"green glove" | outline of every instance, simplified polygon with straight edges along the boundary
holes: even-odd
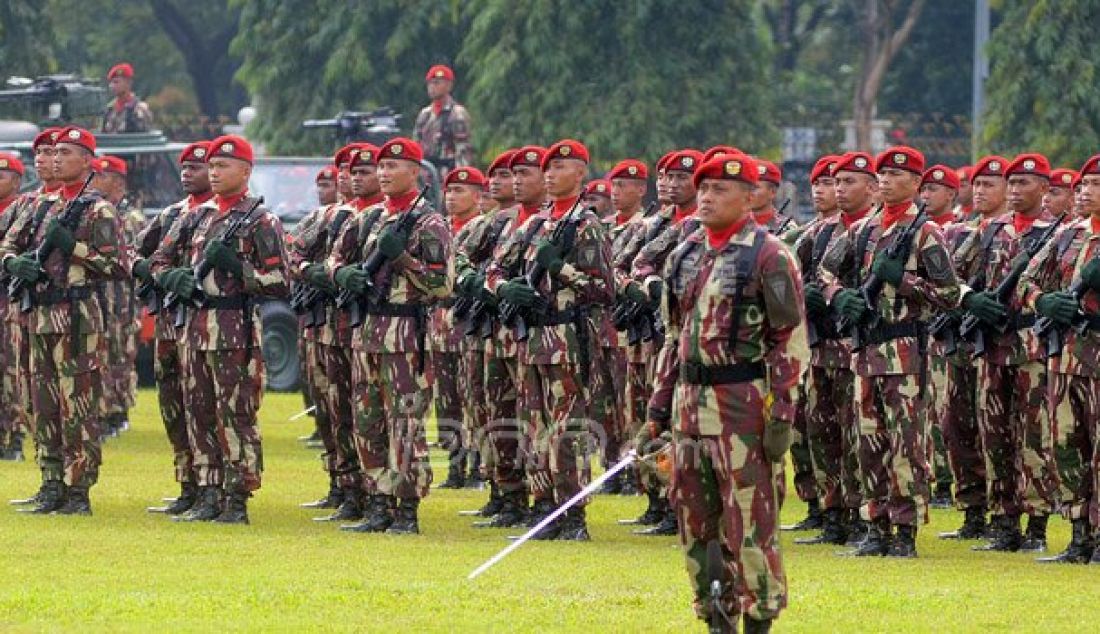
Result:
[[[1100,290],[1100,259],[1092,258],[1083,268],[1081,274],[1081,278],[1092,290]]]
[[[564,264],[560,247],[548,241],[544,240],[539,242],[536,248],[536,261],[548,271],[552,275],[557,275]]]
[[[132,268],[132,275],[134,278],[147,283],[152,281],[153,277],[151,271],[151,266],[149,260],[144,258],[136,260]]]
[[[337,289],[329,277],[324,265],[320,263],[315,263],[308,266],[304,272],[304,276],[311,285],[330,295],[335,294]]]
[[[4,267],[11,275],[28,282],[34,283],[44,276],[44,273],[37,261],[30,257],[25,256],[18,256],[5,260]]]
[[[625,288],[624,293],[628,299],[640,305],[648,305],[650,301],[648,294],[642,289],[641,285],[636,282],[630,282]]]
[[[497,294],[500,299],[521,307],[532,307],[536,302],[538,296],[534,289],[521,280],[511,280],[502,284],[498,289]]]
[[[204,257],[216,268],[225,272],[233,275],[238,278],[242,278],[243,266],[238,255],[234,249],[221,240],[213,240],[206,247],[204,253]]]
[[[791,444],[791,425],[787,423],[778,421],[767,422],[764,430],[762,442],[763,447],[766,458],[771,462],[776,463],[782,461]]]
[[[368,283],[368,274],[362,270],[357,266],[345,266],[337,270],[334,276],[337,285],[354,293],[361,295],[366,292]]]
[[[1071,324],[1079,309],[1077,302],[1071,294],[1059,291],[1047,293],[1040,296],[1035,304],[1038,313],[1049,318],[1059,325],[1066,326]]]
[[[989,292],[969,293],[964,299],[962,303],[964,308],[980,320],[991,325],[995,325],[1003,322],[1007,317],[1007,309]]]
[[[890,258],[884,250],[875,255],[872,265],[872,272],[882,280],[896,287],[899,286],[903,278],[905,262],[900,258]]]
[[[44,239],[46,243],[65,254],[66,256],[71,255],[75,247],[76,240],[72,232],[67,228],[61,224],[59,220],[55,218],[49,223]]]
[[[651,301],[651,307],[655,309],[660,307],[663,290],[663,282],[659,279],[655,279],[648,282],[646,289]]]
[[[479,296],[479,289],[484,288],[485,278],[483,275],[476,273],[469,273],[460,280],[458,290],[464,296],[473,298]]]
[[[827,303],[822,289],[820,284],[812,283],[805,286],[804,291],[806,311],[808,316],[817,317],[825,314],[828,309]]]
[[[479,301],[483,302],[489,306],[495,308],[498,306],[498,298],[482,284],[476,291],[475,298]]]
[[[190,299],[194,293],[197,286],[194,274],[191,269],[181,267],[170,269],[161,274],[157,281],[162,288],[185,299]]]
[[[860,323],[869,309],[868,305],[859,292],[853,289],[843,289],[834,295],[833,304],[837,311],[847,319],[854,323]]]
[[[377,244],[378,249],[387,259],[394,260],[401,256],[405,251],[409,238],[408,234],[402,231],[391,229],[387,229],[379,236]]]

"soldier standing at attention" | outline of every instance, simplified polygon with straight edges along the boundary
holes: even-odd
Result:
[[[754,220],[757,225],[766,227],[769,231],[776,235],[780,232],[792,228],[793,223],[787,223],[788,217],[779,213],[775,206],[775,201],[779,188],[782,184],[782,172],[776,164],[770,161],[756,159],[759,180],[755,187],[753,198],[753,214]]]
[[[10,322],[0,323],[0,392],[0,456],[0,460],[23,461],[22,442],[22,431],[19,427],[21,406],[16,386],[18,381],[16,351],[12,344],[15,339]],[[23,163],[18,157],[0,152],[0,240],[11,223],[11,216],[19,211],[14,204],[19,196],[19,190],[25,170]],[[7,315],[9,311],[9,299],[5,291],[0,296],[0,314]]]
[[[1076,171],[1063,168],[1051,170],[1050,186],[1042,201],[1043,211],[1056,217],[1064,217],[1063,222],[1067,224],[1078,219],[1077,213],[1065,214],[1072,210],[1074,205],[1074,184],[1078,176]]]
[[[109,88],[114,97],[108,104],[104,112],[101,127],[101,132],[110,134],[143,132],[149,130],[152,124],[152,115],[146,103],[138,99],[132,92],[132,85],[134,70],[130,64],[123,62],[112,67],[107,74]]]
[[[446,65],[436,65],[429,69],[425,78],[428,93],[431,103],[420,111],[415,122],[413,139],[422,145],[425,158],[439,169],[441,179],[445,178],[448,171],[456,167],[471,165],[473,161],[473,148],[471,142],[471,121],[467,110],[451,96],[455,78],[453,70]]]
[[[614,209],[611,202],[610,193],[610,182],[606,179],[595,179],[588,182],[585,186],[582,198],[582,203],[586,208],[589,207],[593,208],[598,217],[607,221],[613,223],[613,215]]]

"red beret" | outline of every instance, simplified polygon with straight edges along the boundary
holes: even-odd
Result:
[[[957,173],[946,165],[938,164],[926,170],[922,177],[921,185],[928,183],[935,183],[957,190],[961,186]]]
[[[37,150],[40,146],[45,145],[53,146],[60,134],[62,128],[54,127],[50,127],[37,134],[32,142],[32,150]]]
[[[1006,178],[1014,174],[1029,174],[1038,176],[1049,179],[1050,175],[1050,165],[1048,160],[1045,156],[1035,153],[1024,153],[1016,156],[1009,164],[1005,171]]]
[[[1093,174],[1100,174],[1100,153],[1089,158],[1082,167],[1078,176],[1079,179],[1086,175]]]
[[[841,157],[834,155],[824,155],[817,160],[811,170],[809,180],[812,185],[818,178],[824,176],[832,176],[834,169]]]
[[[667,171],[685,171],[690,173],[694,173],[701,163],[703,154],[697,150],[691,149],[684,149],[678,151],[667,160],[663,170]]]
[[[510,170],[510,162],[517,150],[513,149],[508,149],[498,155],[491,163],[485,173],[490,176],[498,169],[503,169]]]
[[[842,171],[846,171],[866,174],[875,177],[876,173],[871,156],[863,152],[847,152],[838,158],[832,170],[832,174],[835,176]]]
[[[585,196],[599,196],[610,197],[610,184],[608,180],[602,179],[594,179],[587,183],[583,192]]]
[[[205,141],[200,141],[191,144],[184,148],[178,158],[178,163],[182,164],[186,162],[200,162],[204,163],[209,152],[209,142]]]
[[[353,142],[342,147],[334,153],[333,166],[339,167],[344,164],[350,164],[352,151],[359,148],[364,144],[357,142]]]
[[[118,157],[108,155],[100,157],[95,160],[97,171],[102,173],[109,172],[113,172],[125,176],[128,172],[128,167],[126,161]]]
[[[1073,170],[1064,168],[1059,168],[1051,171],[1050,178],[1050,186],[1055,187],[1072,188],[1074,183],[1078,176],[1077,172]]]
[[[760,181],[770,182],[778,186],[782,181],[782,173],[779,167],[773,162],[761,159],[756,159],[757,167]]]
[[[587,149],[583,144],[578,141],[570,139],[564,139],[555,143],[549,147],[542,161],[542,169],[545,171],[551,160],[559,158],[566,159],[578,160],[587,164],[589,160],[589,154]]]
[[[484,174],[476,168],[463,166],[451,170],[447,175],[444,182],[444,187],[454,184],[471,185],[479,187],[483,187],[487,182]]]
[[[697,189],[703,179],[737,180],[752,184],[756,184],[760,178],[758,165],[755,160],[744,154],[720,154],[701,164],[693,173],[693,183]]]
[[[0,153],[0,170],[12,171],[22,176],[25,174],[25,166],[17,155],[14,154]]]
[[[625,159],[616,164],[607,174],[605,178],[610,181],[619,178],[640,180],[645,181],[648,177],[648,170],[646,165],[641,161],[634,159]]]
[[[379,150],[378,157],[379,160],[386,159],[405,160],[419,164],[423,157],[423,152],[421,146],[417,142],[407,138],[401,137],[395,137],[386,142]]]
[[[963,182],[968,182],[971,180],[973,172],[973,166],[969,165],[965,165],[960,167],[956,170],[956,174],[961,184]]]
[[[655,164],[656,170],[659,173],[665,170],[668,162],[679,150],[671,150],[663,155]]]
[[[455,77],[452,69],[445,65],[434,65],[426,72],[425,80],[438,79],[443,79],[453,81]]]
[[[720,154],[728,154],[735,155],[744,154],[741,150],[735,147],[726,145],[715,145],[704,152],[701,159],[702,163],[708,161],[712,158]]]
[[[123,62],[112,66],[107,75],[107,79],[109,80],[115,77],[119,77],[132,78],[134,75],[133,67],[129,63]]]
[[[92,153],[96,151],[96,140],[93,134],[87,130],[76,126],[69,126],[64,128],[60,131],[54,144],[71,144],[80,146]]]
[[[253,149],[250,143],[242,137],[235,135],[225,135],[212,140],[210,144],[207,160],[217,157],[226,157],[244,161],[250,164],[253,162]]]
[[[1005,178],[1005,172],[1008,165],[1008,160],[998,155],[990,155],[981,158],[974,166],[971,176],[972,179],[981,176],[992,176]]]
[[[876,173],[885,168],[896,168],[914,173],[919,176],[923,175],[925,164],[924,156],[920,151],[908,146],[898,146],[888,148],[877,156],[875,162]]]
[[[380,150],[378,147],[368,143],[358,143],[349,149],[348,154],[348,168],[352,169],[360,165],[376,165]]]
[[[315,182],[325,180],[337,180],[337,171],[335,167],[331,166],[326,166],[319,170],[315,178]]]
[[[525,146],[515,151],[507,163],[510,170],[518,166],[529,166],[542,170],[542,161],[546,153],[546,149],[540,146],[530,146]]]

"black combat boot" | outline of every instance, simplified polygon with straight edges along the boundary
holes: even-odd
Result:
[[[200,487],[196,503],[189,510],[179,515],[171,517],[175,521],[187,522],[204,521],[212,521],[220,515],[223,509],[222,490],[220,486],[214,485]]]
[[[179,515],[187,511],[196,503],[198,496],[198,486],[191,482],[183,482],[181,485],[181,492],[179,496],[169,504],[165,506],[155,507],[148,507],[147,511],[153,513],[165,513],[171,515]]]
[[[556,505],[552,499],[535,500],[532,511],[527,523],[527,528],[533,528],[553,513],[556,509]],[[558,518],[541,529],[531,538],[537,540],[552,540],[556,538],[560,530],[562,519],[561,517]]]
[[[91,516],[92,514],[89,497],[89,489],[85,486],[74,486],[68,488],[66,503],[56,510],[55,513],[61,515],[72,515]]]
[[[498,487],[495,482],[490,481],[490,496],[488,502],[477,512],[477,516],[490,518],[495,516],[502,510],[504,502],[503,497]]]
[[[561,541],[590,541],[590,536],[587,529],[585,509],[582,507],[575,506],[568,509],[565,514],[559,521],[560,526],[557,535],[555,539]]]
[[[641,493],[641,489],[638,483],[638,479],[637,470],[632,466],[628,466],[621,474],[620,480],[621,484],[620,495],[629,496],[637,495]]]
[[[11,432],[7,442],[4,446],[0,446],[0,460],[15,461],[24,461],[23,448],[23,434],[19,432]]]
[[[439,484],[436,488],[441,489],[460,489],[465,486],[466,478],[465,474],[466,460],[466,453],[460,446],[449,451],[449,464],[448,475],[445,481]]]
[[[930,507],[936,509],[951,509],[954,505],[952,491],[950,482],[937,482],[934,492],[929,503]]]
[[[225,507],[221,514],[214,518],[213,522],[224,524],[250,524],[247,509],[247,502],[251,495],[248,491],[238,489],[229,493],[226,499]]]
[[[52,480],[44,482],[38,495],[38,499],[33,508],[29,508],[19,509],[19,512],[35,514],[48,514],[52,513],[60,508],[65,504],[67,495],[66,488],[63,482],[58,480]]]
[[[525,493],[521,490],[499,496],[501,504],[499,511],[488,520],[474,523],[474,528],[508,528],[525,526],[528,516],[528,512]]]
[[[604,495],[618,495],[622,493],[622,479],[624,474],[620,473],[617,473],[605,481],[597,493]]]
[[[964,521],[961,527],[955,531],[943,532],[937,536],[941,539],[974,540],[985,537],[987,529],[985,518],[985,514],[986,510],[984,506],[968,506],[964,512]]]
[[[678,523],[675,510],[665,499],[664,504],[664,513],[662,519],[655,525],[649,528],[633,531],[634,534],[650,536],[668,536],[678,534]]]
[[[33,506],[38,504],[42,496],[47,483],[44,481],[38,490],[30,497],[9,500],[9,504],[15,506]]]
[[[847,535],[842,521],[844,513],[844,509],[836,508],[826,508],[823,514],[823,527],[821,533],[815,536],[806,538],[796,538],[793,543],[803,545],[816,545],[821,544],[844,545],[847,540]]]
[[[917,558],[916,538],[917,534],[917,527],[910,525],[899,525],[897,528],[897,533],[890,545],[887,556],[898,558]]]
[[[797,523],[792,525],[785,525],[780,528],[784,531],[803,531],[816,530],[823,527],[823,516],[819,500],[815,498],[807,501],[808,510],[807,515],[804,519]]]
[[[327,516],[314,518],[314,521],[324,522],[333,521],[355,521],[363,518],[363,511],[361,503],[361,493],[357,487],[343,487],[341,495],[342,501],[340,505],[335,512]]]
[[[464,488],[479,490],[484,489],[486,485],[486,481],[481,472],[481,456],[479,451],[475,450],[469,451],[470,464],[469,473],[465,482]]]
[[[861,518],[859,509],[846,509],[845,513],[847,517],[844,526],[847,539],[844,545],[854,548],[859,546],[867,537],[870,531],[870,524]]]
[[[1093,550],[1092,555],[1089,561],[1089,565],[1096,565],[1100,564],[1100,543],[1098,543]],[[1100,542],[1100,539],[1094,539],[1093,542]]]
[[[772,622],[770,619],[758,620],[746,615],[743,618],[743,628],[744,634],[767,634],[770,630]]]
[[[1029,515],[1028,522],[1024,538],[1020,545],[1019,552],[1038,553],[1040,554],[1046,552],[1047,546],[1047,527],[1049,516],[1046,514]]]
[[[665,507],[668,501],[662,497],[657,489],[652,487],[646,490],[647,500],[648,498],[647,507],[643,513],[632,523],[642,525],[650,526],[659,523],[665,514]]]
[[[1064,563],[1087,564],[1095,546],[1090,538],[1090,529],[1087,518],[1080,518],[1072,520],[1072,533],[1071,540],[1065,550],[1059,554],[1048,557],[1037,558],[1036,561],[1042,563]]]
[[[892,540],[891,527],[887,519],[879,519],[871,522],[865,539],[860,542],[853,550],[842,554],[856,557],[885,556],[889,551]]]
[[[1015,552],[1019,550],[1024,539],[1019,524],[1019,516],[994,516],[991,521],[995,531],[989,543],[972,547],[973,551]]]
[[[418,508],[420,501],[418,498],[403,498],[399,502],[396,508],[395,515],[395,519],[385,532],[386,534],[395,535],[412,535],[419,534],[418,519]]]
[[[337,509],[343,501],[343,490],[337,485],[335,477],[330,477],[330,486],[326,496],[315,501],[303,503],[299,505],[302,508],[319,509]]]
[[[394,522],[394,517],[396,502],[395,497],[382,494],[373,494],[369,497],[362,521],[355,524],[342,525],[340,529],[344,531],[368,533],[385,532]]]

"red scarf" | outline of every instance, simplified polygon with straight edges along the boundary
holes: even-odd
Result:
[[[1013,213],[1013,225],[1017,235],[1021,235],[1025,232],[1029,230],[1032,225],[1039,216],[1038,214],[1029,217],[1019,213]]]
[[[531,205],[521,203],[519,211],[517,215],[516,223],[514,224],[513,229],[517,229],[524,224],[527,220],[538,212],[541,205],[537,204]]]
[[[214,200],[220,213],[226,213],[247,196],[247,190],[227,196],[217,195],[214,196]]]
[[[432,101],[431,106],[434,115],[439,116],[442,112],[444,104],[442,99]]]
[[[557,199],[552,202],[551,217],[555,220],[559,220],[573,208],[580,195]]]
[[[115,105],[115,112],[121,112],[128,105],[133,98],[133,94],[129,93],[124,97],[116,98]]]
[[[61,195],[64,200],[71,200],[79,194],[84,182],[82,181],[74,183],[66,184],[62,184],[60,188]]]
[[[383,196],[379,193],[366,198],[359,197],[352,200],[352,205],[357,211],[361,211],[369,207],[377,204],[383,201]]]
[[[931,221],[940,226],[944,226],[949,223],[954,221],[954,215],[950,210],[938,216],[931,217]]]
[[[614,220],[616,226],[621,226],[626,223],[630,221],[634,216],[636,212],[634,211],[627,213],[620,211],[615,216]]]
[[[773,221],[776,216],[776,211],[774,208],[770,208],[763,212],[753,212],[753,216],[755,221],[758,225],[765,226],[769,225]]]
[[[752,214],[747,214],[743,218],[722,229],[713,229],[710,227],[705,227],[708,243],[712,249],[718,249],[725,245],[730,239],[734,235],[740,232],[748,223],[752,219]]]
[[[884,205],[884,212],[882,222],[883,231],[887,230],[904,217],[906,213],[912,205],[911,201],[904,202],[892,205],[888,204]]]
[[[209,190],[198,195],[194,194],[189,195],[187,201],[186,205],[188,209],[194,208],[213,198],[213,193]]]
[[[405,193],[395,196],[385,196],[385,206],[387,213],[392,214],[404,211],[411,205],[414,199],[418,196],[418,192],[415,188]]]
[[[852,214],[842,212],[840,217],[846,229],[851,227],[856,222],[867,216],[870,210],[870,206]]]
[[[674,211],[673,224],[677,224],[694,214],[697,208],[697,204],[693,202],[686,206],[676,205]]]
[[[1092,231],[1095,234],[1100,234],[1100,218],[1094,216],[1090,219]]]
[[[479,215],[476,210],[466,215],[463,219],[457,216],[451,216],[451,225],[452,235],[457,235],[465,225]]]
[[[43,194],[48,194],[56,192],[60,190],[62,186],[62,184],[58,182],[55,182],[51,185],[43,185],[41,190]]]

